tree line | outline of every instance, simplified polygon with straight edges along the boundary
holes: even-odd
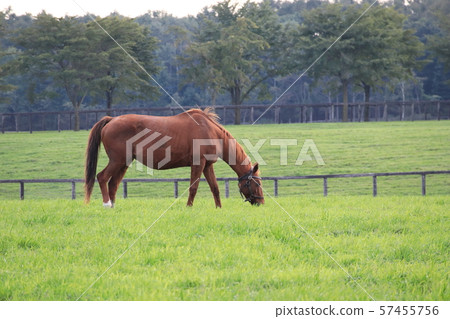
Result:
[[[43,11],[36,16],[15,14],[9,9],[0,12],[0,112],[37,111],[71,109],[75,111],[75,130],[79,127],[79,109],[95,108],[166,106],[178,103],[184,106],[281,102],[285,104],[296,103],[343,102],[343,121],[348,121],[348,103],[364,100],[450,99],[449,85],[450,51],[450,4],[444,0],[413,0],[406,2],[399,0],[384,2],[342,0],[333,2],[312,0],[246,2],[242,7],[226,0],[204,9],[195,16],[177,18],[165,12],[150,12],[133,19],[114,13],[102,18],[88,15],[83,17],[55,17]],[[241,116],[237,107],[234,122],[239,125]]]

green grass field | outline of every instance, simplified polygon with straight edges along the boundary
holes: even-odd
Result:
[[[262,176],[292,176],[326,174],[392,172],[435,170],[450,170],[450,126],[448,121],[418,122],[340,123],[273,125],[239,126],[231,126],[227,127],[237,140],[248,139],[254,145],[261,139],[267,139],[259,151],[266,164],[261,166]],[[35,178],[83,178],[84,166],[84,156],[88,132],[58,132],[12,133],[0,135],[0,179]],[[421,181],[419,176],[406,176],[404,177],[380,177],[378,181],[378,195],[421,195]],[[371,195],[372,179],[368,178],[334,179],[328,181],[330,195]],[[71,198],[70,184],[25,184],[25,198]],[[279,185],[279,195],[322,195],[322,179],[313,180],[281,181]],[[169,183],[165,184],[133,184],[129,185],[129,197],[152,198],[173,196],[173,185]],[[317,165],[315,161],[306,162],[300,166],[294,165],[303,144],[306,139],[313,140],[325,162],[324,166]],[[137,170],[135,166],[126,173],[126,178],[166,178],[181,177],[188,178],[190,174],[189,167],[164,171],[157,171],[151,176]],[[450,194],[450,176],[435,175],[427,177],[427,195],[443,195]],[[279,139],[285,138],[298,140],[298,146],[289,146],[287,165],[280,165],[280,146],[270,144],[270,138]],[[0,198],[19,198],[19,184],[0,184]],[[217,177],[235,177],[235,173],[222,161],[214,165]],[[210,197],[209,187],[203,182],[198,193],[200,197]],[[99,162],[99,170],[106,166],[107,156],[102,149]],[[237,188],[231,184],[230,196],[239,196]],[[265,188],[273,190],[272,182],[265,182]],[[82,188],[79,184],[77,196],[82,196]],[[97,186],[93,197],[99,198],[99,191]],[[190,185],[181,183],[180,189]],[[222,193],[225,187],[221,184]]]
[[[329,197],[322,197],[322,180],[280,182],[280,195],[276,200],[286,211],[267,195],[265,206],[252,207],[240,199],[235,185],[230,185],[230,199],[223,199],[223,209],[215,209],[207,184],[202,183],[193,208],[185,208],[186,194],[174,203],[172,185],[129,184],[129,199],[118,198],[116,209],[109,210],[102,208],[97,185],[92,203],[86,206],[82,201],[82,186],[78,186],[77,201],[70,200],[70,185],[26,184],[25,201],[19,201],[18,184],[0,184],[0,300],[76,300],[86,291],[80,300],[370,300],[369,296],[319,247],[318,242],[375,300],[449,300],[449,259],[450,175],[427,177],[427,197],[420,196],[420,177],[378,178],[378,198],[371,197],[371,178],[329,180]],[[248,138],[254,145],[259,139],[282,138],[298,139],[298,145],[288,147],[288,165],[279,165],[279,147],[266,142],[259,152],[268,165],[260,167],[264,176],[439,170],[450,170],[450,126],[448,122],[422,122],[301,124],[227,127],[236,139]],[[0,179],[35,178],[83,178],[84,154],[88,132],[37,132],[0,134]],[[299,167],[293,165],[305,139],[313,139],[325,162],[324,167],[310,161]],[[189,177],[189,168],[155,172],[153,178]],[[224,163],[216,163],[216,176],[234,177],[232,170]],[[136,240],[134,245],[90,289],[86,290]],[[131,168],[126,177],[152,177]],[[99,167],[105,165],[106,157],[102,150]],[[270,194],[273,185],[266,181],[263,185]],[[180,194],[188,187],[188,183],[180,183]]]
[[[193,208],[186,208],[183,197],[100,279],[80,300],[370,300],[369,296],[361,289],[270,199],[264,207],[245,206],[237,199],[224,200],[224,209],[214,209],[211,200],[201,197]],[[303,228],[333,256],[375,300],[449,300],[449,239],[448,235],[449,201],[447,196],[417,197],[390,197],[376,198],[362,196],[330,197],[279,198],[280,203]],[[128,199],[113,210],[106,210],[96,205],[85,206],[81,201],[58,200],[8,201],[1,204],[0,243],[0,300],[76,300],[165,210],[172,203],[171,199]]]

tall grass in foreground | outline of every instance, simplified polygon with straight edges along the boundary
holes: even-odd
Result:
[[[450,207],[448,196],[410,197],[384,197],[374,198],[365,196],[327,197],[304,196],[277,198],[280,203],[308,234],[304,232],[270,199],[262,207],[253,207],[236,199],[224,200],[224,209],[214,209],[212,199],[198,198],[192,208],[185,207],[185,198],[177,201],[107,273],[83,296],[82,300],[367,300],[371,299],[308,236],[313,237],[336,259],[371,296],[378,300],[449,300],[449,246],[448,227]],[[0,300],[76,300],[130,245],[172,204],[172,199],[128,199],[118,201],[116,209],[108,210],[93,204],[86,206],[79,200],[44,200],[22,201],[8,200],[0,202]]]

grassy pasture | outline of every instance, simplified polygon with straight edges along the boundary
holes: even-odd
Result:
[[[267,195],[264,207],[254,207],[241,203],[236,185],[230,184],[230,199],[223,199],[223,209],[215,209],[207,184],[202,182],[193,208],[185,207],[186,195],[182,196],[140,240],[83,296],[82,300],[369,300],[369,296],[360,289]],[[427,177],[427,197],[420,197],[420,177],[379,177],[378,198],[371,198],[371,178],[328,180],[329,197],[322,197],[322,180],[280,181],[278,203],[377,300],[449,300],[449,248],[450,176]],[[173,202],[173,184],[129,184],[129,200],[118,199],[116,209],[106,210],[101,207],[97,185],[92,204],[87,206],[82,203],[82,186],[78,185],[77,201],[70,200],[70,185],[42,184],[26,184],[25,201],[18,200],[18,185],[0,184],[0,300],[76,300]],[[248,138],[254,145],[260,139],[267,139],[259,153],[268,164],[261,167],[263,176],[273,176],[434,170],[450,170],[450,127],[447,121],[436,122],[346,123],[239,126],[227,127],[236,139]],[[9,133],[0,136],[0,179],[33,178],[83,178],[85,145],[88,132],[61,132]],[[299,167],[294,164],[305,139],[313,139],[325,162],[325,167],[310,161]],[[279,165],[279,146],[270,145],[270,138],[298,139],[298,145],[288,147],[288,165]],[[189,168],[155,172],[153,176],[158,178],[189,177]],[[223,162],[216,163],[216,176],[233,177],[235,173]],[[125,177],[152,177],[131,168]],[[104,168],[106,156],[102,150],[99,166]],[[188,183],[179,183],[180,194],[188,187]],[[271,193],[273,185],[266,180],[264,187]]]
[[[152,228],[83,296],[81,300],[370,300],[368,296],[270,199],[264,207],[245,206],[237,199],[224,200],[224,209],[214,209],[210,198],[199,198],[193,209],[185,207],[185,196],[170,208]],[[363,196],[327,197],[279,197],[280,203],[305,230],[327,250],[358,282],[375,300],[449,300],[449,239],[448,235],[449,203],[448,196],[413,197],[378,197]],[[2,201],[0,207],[0,300],[76,300],[111,263],[171,205],[173,199],[128,199],[112,210],[106,210],[96,205],[85,206],[80,200],[52,200]]]
[[[232,126],[227,127],[234,137],[242,144],[241,139],[247,139],[254,145],[261,139],[267,139],[259,151],[266,164],[261,166],[262,176],[290,176],[327,174],[437,170],[450,170],[450,126],[448,121],[434,122],[417,122],[293,124],[279,125]],[[33,178],[83,178],[84,156],[88,132],[60,132],[12,133],[0,135],[0,179]],[[384,177],[378,179],[379,195],[420,195],[420,177]],[[328,180],[330,195],[371,195],[371,178]],[[322,180],[280,181],[279,196],[306,195],[320,195],[322,191]],[[25,198],[70,198],[70,184],[26,184]],[[129,184],[129,197],[153,198],[173,196],[173,184]],[[300,166],[294,165],[303,144],[306,139],[313,140],[325,162],[324,166],[317,165],[315,161],[306,162]],[[154,172],[152,176],[137,170],[135,166],[127,171],[126,178],[153,177],[157,178],[190,177],[190,172],[188,168]],[[450,176],[428,176],[427,181],[427,194],[432,195],[443,195],[450,194]],[[276,139],[288,138],[297,140],[297,146],[289,146],[287,165],[280,165],[280,146],[270,144],[271,138]],[[0,184],[0,198],[19,198],[18,184]],[[223,162],[218,162],[215,166],[217,177],[234,177],[235,173]],[[210,197],[209,189],[206,183],[202,183],[198,195]],[[103,168],[108,160],[103,150],[100,155],[99,169]],[[232,184],[230,188],[230,196],[238,196],[237,187]],[[270,191],[273,187],[272,182],[266,182],[265,187]],[[99,198],[99,189],[95,187],[94,198]],[[77,196],[82,196],[82,188],[79,184]],[[180,184],[180,190],[187,185]]]

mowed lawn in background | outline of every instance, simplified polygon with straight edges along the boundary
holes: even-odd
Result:
[[[227,126],[227,128],[243,147],[242,139],[248,139],[253,146],[260,140],[266,140],[258,152],[267,164],[261,166],[262,176],[293,176],[327,174],[339,174],[441,170],[450,170],[450,123],[446,121],[420,121],[412,122],[339,123]],[[83,178],[84,166],[84,156],[88,135],[87,131],[76,132],[67,131],[59,132],[9,133],[0,135],[0,179]],[[421,195],[421,183],[420,176],[406,176],[404,177],[378,177],[378,195]],[[330,195],[371,195],[372,179],[368,178],[332,179],[328,181]],[[26,199],[39,198],[70,198],[70,184],[25,184],[25,195]],[[320,195],[322,191],[322,179],[313,180],[279,181],[279,195]],[[148,184],[133,184],[128,185],[129,197],[159,198],[173,196],[173,184],[168,183]],[[145,170],[140,172],[135,164],[126,174],[125,178],[189,178],[190,168],[184,168],[162,171],[153,171],[153,175],[147,174]],[[294,164],[306,139],[313,140],[326,164],[320,167],[314,160],[299,166]],[[450,194],[450,175],[427,176],[427,194],[443,195]],[[296,140],[298,145],[288,147],[287,165],[280,165],[280,146],[271,144],[271,139],[287,139]],[[19,198],[19,184],[0,184],[0,198]],[[222,161],[214,165],[217,177],[236,177],[235,173]],[[198,197],[211,196],[206,181],[200,185]],[[99,170],[103,169],[107,162],[107,157],[102,148],[99,161]],[[236,185],[230,184],[231,197],[239,196]],[[266,181],[263,185],[272,192],[274,182]],[[80,183],[77,189],[77,196],[82,196],[82,188]],[[99,198],[99,189],[95,186],[94,198]],[[180,192],[190,184],[180,183]],[[220,183],[222,194],[225,186]],[[123,191],[119,188],[119,198]]]
[[[106,210],[96,205],[84,206],[81,200],[53,200],[1,201],[0,209],[0,300],[76,300],[86,291],[80,300],[371,300],[370,294],[375,300],[449,300],[449,196],[396,196],[375,198],[367,196],[317,197],[281,197],[278,201],[300,225],[358,281],[367,294],[302,230],[270,199],[262,207],[253,207],[236,199],[225,200],[223,209],[215,209],[210,199],[199,198],[194,207],[186,208],[185,196],[178,201],[149,229],[148,228],[172,203],[173,199],[128,199],[113,209]],[[148,230],[122,258],[88,290],[90,286],[147,228]]]

